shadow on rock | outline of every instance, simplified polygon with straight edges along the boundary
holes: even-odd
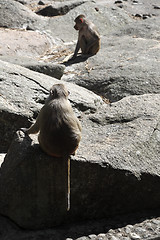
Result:
[[[90,57],[92,56],[87,56],[83,57],[85,56],[82,57],[82,55],[77,56],[75,59],[72,59],[72,58],[65,62],[62,63],[66,66],[68,66],[82,62],[84,62]]]

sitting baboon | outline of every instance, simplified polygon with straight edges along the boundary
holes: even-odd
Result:
[[[94,55],[99,51],[100,47],[100,36],[96,27],[93,23],[87,20],[85,16],[81,14],[77,18],[76,16],[75,23],[76,23],[74,27],[78,32],[79,30],[78,39],[73,57],[71,58],[73,59],[76,57],[79,50],[80,48],[81,50],[83,55]]]
[[[38,140],[41,147],[47,154],[53,156],[58,157],[62,157],[68,155],[74,154],[79,144],[81,137],[81,128],[80,123],[76,116],[75,116],[71,106],[68,99],[68,95],[69,93],[63,84],[54,84],[50,90],[50,94],[40,112],[37,118],[35,123],[28,129],[21,129],[28,134],[34,134],[39,132]]]
[[[74,114],[73,110],[70,103],[68,99],[69,92],[63,84],[54,84],[50,90],[50,93],[35,122],[29,129],[24,128],[20,129],[27,134],[34,134],[39,132],[38,139],[40,145],[43,150],[49,155],[56,157],[63,157],[68,160],[68,170],[70,169],[70,160],[69,156],[76,153],[75,152],[78,147],[81,137],[81,127],[80,123],[78,119]],[[70,188],[69,184],[70,182],[69,175],[70,173],[68,172],[68,198],[69,200]],[[69,208],[69,201],[68,203],[68,210]]]

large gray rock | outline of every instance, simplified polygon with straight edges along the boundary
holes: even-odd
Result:
[[[3,62],[4,61],[15,64],[25,67],[31,70],[45,74],[60,80],[63,75],[65,69],[65,65],[61,64],[56,64],[41,62],[37,61],[32,58],[22,57],[5,56],[1,56],[0,58]]]
[[[32,71],[20,66],[11,64],[6,62],[0,61],[0,126],[0,152],[6,152],[10,144],[13,137],[13,133],[18,129],[25,126],[30,126],[32,121],[37,117],[37,114],[44,103],[50,89],[53,84],[65,82],[57,80],[56,79],[43,74]],[[83,111],[96,111],[97,107],[102,104],[102,99],[98,96],[87,90],[74,84],[70,83],[65,83],[65,84],[71,93],[69,97],[73,106],[77,108],[77,115],[79,115],[78,110]]]
[[[66,83],[67,87],[71,93],[70,100],[74,108],[77,108],[76,114],[80,117],[83,130],[81,143],[76,155],[71,160],[71,208],[65,220],[67,222],[83,219],[93,219],[113,216],[130,212],[134,212],[149,209],[156,209],[160,207],[160,196],[159,191],[160,177],[159,173],[160,169],[159,158],[160,136],[160,129],[159,124],[160,98],[160,94],[148,94],[140,96],[133,96],[127,97],[115,103],[110,104],[106,104],[96,95],[80,87],[70,83]],[[50,227],[62,222],[64,219],[63,210],[57,219],[57,212],[52,215],[46,213],[46,209],[56,209],[57,202],[51,201],[51,195],[52,189],[46,188],[45,201],[43,199],[43,194],[37,194],[34,184],[28,184],[26,189],[26,183],[32,182],[37,183],[37,174],[42,171],[41,166],[47,170],[42,173],[47,185],[50,181],[47,171],[50,166],[50,158],[44,157],[44,155],[37,145],[37,140],[32,141],[21,135],[12,142],[12,144],[1,168],[0,181],[0,196],[0,213],[4,214],[22,226],[28,228],[35,228]],[[30,119],[33,119],[44,102],[44,98],[48,95],[48,89],[54,83],[60,82],[54,79],[18,66],[7,63],[1,61],[0,69],[1,75],[1,109],[0,113],[2,138],[1,141],[4,145],[4,138],[8,144],[13,138],[13,130],[30,124]],[[40,212],[37,202],[44,202],[43,208]],[[24,197],[24,207],[22,199],[18,196]],[[37,167],[36,163],[37,161],[41,161]],[[15,197],[11,194],[14,190]],[[43,185],[39,192],[43,191]],[[62,171],[61,167],[57,172]],[[39,160],[35,160],[37,155]],[[18,210],[23,208],[23,212]],[[35,212],[38,211],[39,215]]]
[[[78,57],[75,62],[67,62],[65,72],[63,76],[63,80],[78,84],[108,98],[111,102],[119,100],[126,96],[149,93],[159,93],[159,62],[160,54],[157,50],[159,47],[159,16],[156,9],[147,1],[142,1],[142,4],[133,4],[133,1],[123,1],[124,8],[119,8],[114,2],[110,2],[105,5],[103,1],[96,2],[87,2],[73,9],[62,17],[44,18],[42,27],[49,35],[52,40],[56,39],[53,50],[43,58],[40,60],[45,61],[44,66],[48,60],[52,65],[53,60],[59,63],[64,61],[74,50],[77,33],[73,27],[74,23],[74,19],[78,14],[83,13],[92,21],[97,25],[100,33],[102,42],[100,50],[97,55],[87,60],[87,61]],[[147,6],[148,12],[152,16],[145,20],[133,17],[132,14],[147,12],[145,6]],[[38,29],[42,31],[41,24],[37,24],[34,29]],[[53,72],[48,62],[46,67],[49,68],[49,74]],[[41,71],[42,69],[45,74],[44,68],[37,66],[35,67]],[[7,15],[8,10],[2,8]],[[40,23],[41,19],[40,18],[36,20]],[[156,5],[156,0],[152,3]],[[8,8],[12,7],[13,2]],[[23,7],[28,8],[21,4],[19,4]],[[35,18],[36,14],[32,12]],[[13,21],[14,27],[16,27],[16,25]],[[33,63],[32,69],[35,68]],[[6,26],[10,26],[7,22]]]
[[[17,28],[30,29],[34,30],[38,28],[41,29],[45,26],[46,22],[45,18],[42,17],[37,15],[25,6],[18,2],[10,0],[0,0],[0,7],[1,5],[0,12],[0,27]]]
[[[58,47],[58,44],[55,43],[54,39],[50,37],[46,34],[35,31],[30,31],[15,29],[5,29],[1,28],[0,31],[1,38],[0,49],[0,59],[8,62],[17,64],[28,68],[35,71],[40,72],[53,77],[59,79],[63,76],[65,66],[61,64],[57,64],[49,62],[44,62],[43,58],[44,58],[47,53],[52,53],[54,47]]]
[[[121,37],[114,36],[114,42],[112,37],[102,37],[102,46],[100,50],[96,56],[89,58],[85,61],[79,57],[77,59],[75,62],[67,62],[65,73],[69,72],[71,75],[63,75],[62,79],[66,81],[73,82],[80,85],[108,98],[111,102],[119,100],[126,96],[133,95],[139,95],[147,93],[160,93],[159,78],[160,74],[159,61],[160,57],[159,44],[159,40],[150,39],[146,39],[138,37],[121,36]]]
[[[81,120],[83,129],[82,140],[76,156],[71,158],[71,208],[67,216],[64,214],[64,207],[58,217],[54,210],[59,208],[59,201],[65,201],[64,195],[59,199],[59,194],[54,192],[54,189],[58,188],[56,179],[63,175],[62,173],[66,169],[56,167],[56,173],[55,180],[50,179],[50,176],[54,175],[55,167],[51,168],[51,158],[44,154],[37,145],[37,140],[31,140],[20,135],[14,140],[2,165],[0,177],[0,213],[10,218],[22,227],[35,229],[45,227],[50,227],[65,222],[70,222],[89,219],[94,219],[108,217],[133,212],[160,208],[160,196],[159,192],[160,178],[159,150],[160,146],[160,126],[159,128],[160,95],[156,95],[149,95],[128,97],[116,103],[109,105],[103,104],[96,113],[84,114]],[[46,213],[47,209],[52,209],[51,213]],[[48,186],[43,184],[43,178]],[[54,185],[50,188],[51,180]],[[43,207],[39,204],[43,201]],[[34,186],[38,184],[38,189]]]
[[[54,17],[52,16],[64,15],[66,14],[71,10],[84,3],[86,1],[66,1],[68,2],[64,2],[58,3],[60,2],[54,2],[53,5],[48,5],[44,7],[43,7],[39,10],[35,12],[38,14],[43,16]]]
[[[160,142],[159,113],[160,108],[159,81],[159,17],[149,12],[147,19],[143,19],[143,8],[145,1],[141,0],[142,17],[138,18],[132,15],[137,13],[128,11],[129,4],[133,8],[133,1],[128,0],[121,9],[112,2],[107,2],[102,1],[85,3],[71,11],[63,17],[52,18],[48,19],[38,16],[14,1],[1,1],[1,26],[45,30],[59,42],[65,42],[66,49],[64,55],[73,50],[76,45],[71,41],[77,39],[77,32],[73,29],[74,19],[78,14],[83,13],[96,24],[101,34],[102,46],[99,53],[86,61],[79,56],[75,62],[67,62],[63,80],[77,83],[108,98],[113,102],[119,100],[118,102],[107,105],[102,102],[101,98],[82,88],[70,83],[65,83],[71,93],[70,100],[77,114],[81,119],[83,130],[83,137],[76,156],[71,161],[71,209],[67,217],[66,222],[84,219],[89,219],[107,217],[125,213],[160,208],[160,202],[159,187],[160,183],[159,146]],[[46,169],[51,164],[47,157],[45,167],[42,155],[36,141],[30,142],[29,137],[25,146],[26,139],[22,135],[15,139],[2,165],[0,179],[0,196],[0,212],[25,227],[33,228],[50,227],[64,221],[64,210],[58,218],[55,211],[57,202],[51,202],[50,193],[56,196],[51,188],[43,189],[47,192],[43,207],[37,216],[34,210],[39,211],[37,201],[42,202],[43,195],[29,194],[36,189],[25,188],[28,176],[24,170],[25,167],[31,173],[32,179],[37,182],[34,170],[42,171],[36,166],[31,169],[32,161],[25,153],[31,154],[28,148],[39,156],[41,166],[45,168],[46,184],[51,182]],[[29,126],[42,106],[52,84],[60,82],[53,78],[1,61],[0,68],[0,137],[1,152],[7,151],[13,137],[13,133],[21,127]],[[17,153],[21,154],[23,160],[20,164],[16,157]],[[63,55],[58,52],[59,56],[55,61],[63,61]],[[48,208],[53,210],[53,215],[45,214]],[[53,59],[51,53],[43,59]],[[19,196],[26,198],[23,205]],[[17,186],[19,179],[26,179]],[[19,205],[23,211],[19,211],[15,204]],[[33,218],[33,222],[29,220],[28,216]],[[12,194],[15,188],[15,199]],[[12,169],[12,165],[20,167]],[[155,4],[155,0],[148,5]],[[57,172],[62,170],[57,168]]]
[[[160,23],[160,19],[158,14],[145,20],[140,20],[135,18],[128,12],[123,9],[119,8],[114,4],[108,4],[107,8],[101,3],[95,2],[97,3],[86,3],[76,9],[78,13],[82,12],[97,25],[101,36],[101,48],[97,55],[86,60],[82,59],[79,55],[75,61],[66,62],[66,74],[63,75],[63,80],[73,82],[108,98],[111,102],[119,100],[126,96],[149,93],[159,93],[159,78],[160,72],[159,67],[160,51],[158,51],[159,47],[159,31],[158,27]],[[65,39],[65,29],[61,35],[57,30],[59,37],[63,35]],[[98,7],[99,11],[93,11],[94,7]],[[87,13],[87,7],[93,10]],[[65,18],[69,20],[70,24],[70,18],[67,14]],[[142,8],[146,5],[143,1]],[[76,38],[75,34],[72,38]],[[131,4],[129,1],[127,4]],[[132,4],[130,8],[132,10]]]
[[[68,164],[66,159],[50,157],[40,150],[39,145],[32,145],[31,139],[28,137],[24,137],[24,133],[20,131],[15,134],[13,143],[10,148],[0,170],[0,174],[2,177],[0,183],[1,200],[0,209],[1,214],[5,215],[16,222],[20,226],[26,228],[42,228],[57,225],[64,222],[67,214],[67,196],[68,190],[67,186],[68,172]],[[21,146],[21,151],[19,151],[19,146]],[[23,151],[23,157],[21,156]]]
[[[101,48],[97,55],[87,60],[81,59],[79,56],[75,62],[67,62],[65,73],[63,76],[63,80],[78,84],[108,98],[111,102],[119,100],[126,96],[149,93],[159,93],[159,62],[160,54],[157,50],[159,47],[159,19],[158,14],[151,4],[142,1],[143,4],[135,4],[131,1],[123,2],[125,6],[124,8],[120,8],[113,3],[110,3],[106,6],[103,1],[98,2],[86,2],[72,10],[62,17],[50,18],[45,26],[45,30],[54,38],[61,40],[65,43],[64,51],[58,50],[60,54],[56,61],[62,61],[75,50],[75,42],[77,38],[77,32],[73,29],[74,23],[74,19],[78,14],[83,13],[92,21],[97,25],[101,36]],[[132,14],[147,12],[144,4],[148,4],[147,7],[148,11],[152,16],[145,20],[136,18],[131,15],[130,10],[133,10]],[[54,58],[54,50],[53,53],[45,58],[52,62],[52,54]]]
[[[73,28],[74,26],[74,20],[79,14],[83,14],[90,20],[94,22],[102,36],[108,36],[108,34],[112,34],[118,31],[119,30],[124,30],[126,25],[127,25],[133,21],[124,11],[122,11],[118,8],[116,8],[116,11],[111,8],[113,7],[109,7],[104,5],[99,5],[99,2],[87,1],[86,2],[77,7],[73,9],[65,15],[61,17],[50,18],[48,21],[48,25],[46,26],[46,30],[51,30],[50,34],[55,38],[56,37],[65,41],[67,47],[67,43],[72,43],[73,45],[73,40],[77,40],[77,31]],[[95,9],[99,9],[98,11]],[[90,11],[87,10],[89,9]]]
[[[54,42],[50,40],[52,39],[48,37],[47,34],[36,31],[30,31],[16,29],[0,28],[1,41],[0,44],[0,57],[4,56],[9,59],[10,57],[13,58],[13,57],[17,59],[21,57],[30,59],[27,61],[34,61],[31,59],[41,59],[39,58],[47,53],[45,52],[50,52],[54,46]]]

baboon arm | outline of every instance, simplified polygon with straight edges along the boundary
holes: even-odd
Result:
[[[24,132],[26,135],[26,133],[29,134],[34,134],[38,133],[39,129],[39,127],[37,123],[37,122],[34,124],[30,126],[32,127],[28,128],[20,128],[20,130]]]
[[[37,122],[37,120],[29,129],[28,128],[26,132],[29,134],[35,134],[39,132],[39,124]]]
[[[75,58],[77,55],[80,48],[80,44],[78,39],[76,46],[74,54],[72,58]]]
[[[35,123],[33,125],[32,124],[30,128],[26,130],[26,133],[29,134],[35,134],[39,132],[40,128],[40,123],[42,116],[43,112],[43,108],[42,108],[37,118]]]

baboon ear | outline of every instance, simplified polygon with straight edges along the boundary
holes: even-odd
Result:
[[[80,17],[80,22],[83,23],[83,19],[81,18]]]
[[[52,97],[53,98],[57,98],[58,96],[56,88],[52,88],[51,90],[50,88],[50,94]]]

